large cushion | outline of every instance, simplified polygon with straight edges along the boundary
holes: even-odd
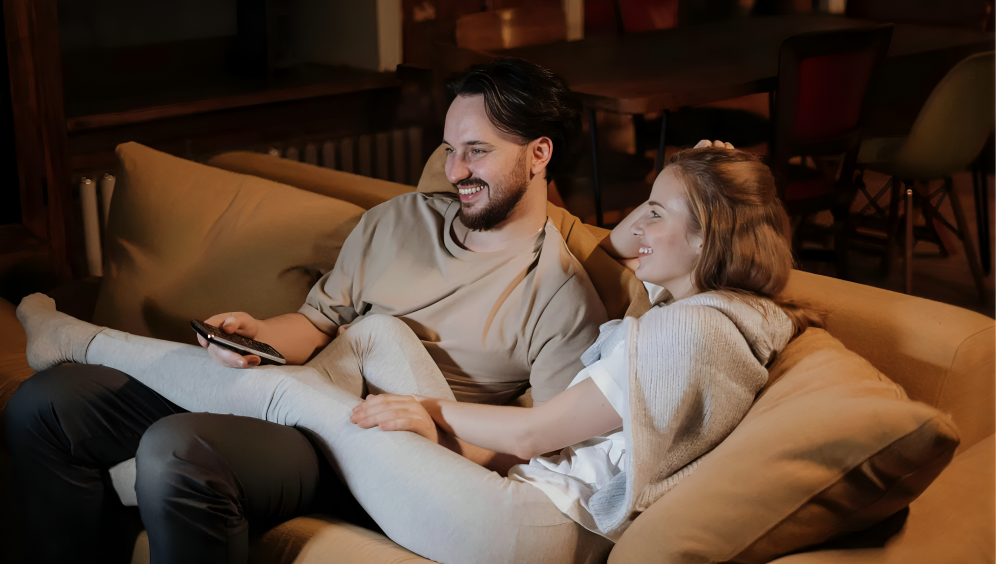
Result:
[[[871,542],[859,537],[860,542],[839,542],[840,545],[823,550],[795,554],[778,559],[774,564],[894,564],[927,563],[988,564],[996,562],[996,478],[993,469],[995,436],[991,435],[956,457],[939,478],[912,504],[903,528],[883,542]],[[943,536],[939,543],[939,533]]]
[[[119,145],[120,171],[111,206],[105,244],[105,273],[94,315],[95,323],[142,335],[187,342],[195,341],[188,321],[230,311],[245,311],[260,319],[297,310],[320,275],[332,268],[345,238],[365,211],[358,206],[252,176],[237,174],[177,158],[134,143]]]
[[[959,439],[949,417],[928,405],[909,400],[902,389],[821,329],[811,329],[788,345],[771,367],[769,382],[742,422],[726,440],[705,457],[697,469],[634,521],[611,554],[610,562],[657,562],[680,563],[729,562],[759,563],[852,531],[862,530],[901,510],[920,494],[951,460]]]

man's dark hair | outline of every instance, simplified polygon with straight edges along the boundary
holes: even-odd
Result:
[[[474,65],[448,82],[450,101],[458,96],[482,95],[489,120],[499,131],[519,138],[526,142],[545,136],[553,141],[552,157],[547,166],[546,180],[563,170],[573,155],[581,130],[581,105],[564,80],[539,65],[517,58],[499,58],[485,64]]]

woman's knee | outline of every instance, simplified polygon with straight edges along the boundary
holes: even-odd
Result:
[[[393,316],[384,314],[373,314],[365,317],[361,320],[353,325],[348,329],[347,333],[355,331],[355,335],[410,335],[417,340],[411,328],[401,320]]]

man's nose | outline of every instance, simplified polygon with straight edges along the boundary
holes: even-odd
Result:
[[[447,158],[445,169],[447,179],[450,183],[455,184],[462,180],[469,178],[471,174],[463,159],[458,155],[454,153]]]

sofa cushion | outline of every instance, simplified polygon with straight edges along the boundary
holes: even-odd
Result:
[[[345,238],[365,211],[358,206],[252,176],[233,173],[170,156],[135,143],[119,145],[120,171],[110,211],[105,244],[104,278],[94,313],[95,323],[141,335],[185,342],[195,342],[188,321],[228,311],[245,311],[260,318],[296,311],[322,273],[332,268]]]
[[[994,471],[994,436],[990,435],[956,457],[940,477],[910,506],[909,513],[900,531],[883,539],[860,534],[856,539],[846,538],[824,550],[794,554],[777,560],[771,564],[827,564],[845,562],[852,564],[892,564],[927,563],[990,564],[996,560],[996,475]]]
[[[722,444],[705,456],[699,468],[634,521],[614,549],[609,562],[767,562],[777,556],[850,532],[865,529],[900,510],[916,498],[950,461],[959,441],[950,417],[925,404],[908,400],[903,390],[824,331],[810,328],[781,353],[770,369],[769,381],[740,425]]]

